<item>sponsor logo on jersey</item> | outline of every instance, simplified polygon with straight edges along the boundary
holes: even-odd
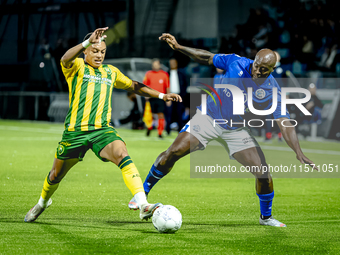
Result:
[[[72,145],[66,141],[63,142],[60,142],[60,146],[61,145],[67,146],[65,147]]]
[[[107,78],[101,77],[100,78],[100,74],[96,74],[99,76],[95,76],[87,74],[83,76],[83,81],[86,82],[91,82],[95,83],[96,82],[100,82],[105,84],[109,86],[111,86],[112,80]]]

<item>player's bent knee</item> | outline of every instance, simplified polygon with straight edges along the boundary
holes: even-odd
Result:
[[[181,147],[175,146],[171,147],[166,151],[166,153],[167,155],[169,160],[177,160],[183,156],[184,155],[184,151]]]
[[[117,148],[119,149],[114,149],[111,151],[103,154],[105,155],[101,156],[103,157],[115,164],[118,165],[125,157],[129,156],[127,151],[126,148]]]
[[[257,179],[264,180],[268,180],[269,178],[269,174],[261,172],[257,172],[253,173]]]
[[[164,166],[168,164],[169,160],[169,153],[168,155],[167,151],[163,151],[157,158],[154,164],[157,166]]]
[[[118,165],[122,159],[129,155],[128,154],[125,144],[122,142],[117,140],[109,144],[102,149],[99,155],[103,158],[110,161],[115,164]]]
[[[168,149],[168,150],[161,153],[159,157],[159,162],[157,163],[161,166],[165,166],[172,165],[179,159],[177,155],[178,155],[178,151],[171,148]]]
[[[49,173],[49,179],[50,181],[54,181],[56,178],[55,168],[52,168],[50,172]]]
[[[260,167],[259,169],[261,170],[257,170],[257,171],[253,173],[257,179],[266,180],[270,179],[270,171],[269,173],[268,169],[262,167],[262,168]]]
[[[116,162],[112,162],[118,165],[125,157],[129,156],[127,152],[128,151],[121,151],[114,155],[114,161]]]
[[[54,183],[56,183],[60,182],[70,169],[78,162],[79,162],[79,159],[75,158],[66,160],[55,159],[52,168],[49,174],[49,180]]]
[[[261,177],[265,172],[266,171],[264,167],[263,166],[265,165],[262,165],[260,160],[255,160],[251,161],[248,161],[246,166],[250,173],[251,173],[257,177]]]
[[[65,175],[63,175],[61,170],[58,170],[54,167],[53,167],[50,172],[49,175],[49,180],[54,183],[56,183],[60,182],[62,178]]]

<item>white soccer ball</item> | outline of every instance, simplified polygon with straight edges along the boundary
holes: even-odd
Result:
[[[161,233],[173,233],[180,229],[180,228],[182,224],[182,216],[179,210],[173,206],[169,205],[164,205],[158,208],[157,208],[153,214],[152,221],[155,228]]]

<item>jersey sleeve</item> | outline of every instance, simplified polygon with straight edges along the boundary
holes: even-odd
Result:
[[[227,70],[229,65],[236,60],[240,59],[241,57],[236,54],[216,54],[213,58],[213,62],[214,66],[220,69]]]
[[[277,94],[277,107],[275,111],[273,113],[274,119],[277,119],[285,117],[289,119],[290,119],[290,115],[287,109],[286,110],[286,114],[282,115],[281,112],[281,89],[279,85],[278,85],[276,81],[274,81],[276,84],[278,96]]]
[[[143,80],[143,84],[150,86],[148,85],[150,85],[149,72],[146,72],[145,76]]]
[[[111,66],[112,70],[117,73],[117,76],[114,85],[115,88],[120,89],[126,89],[132,86],[132,80],[123,74],[118,68],[114,67]]]
[[[76,58],[74,61],[73,65],[69,68],[66,68],[62,63],[62,61],[60,61],[61,67],[62,67],[62,71],[67,81],[70,77],[76,76],[75,75],[80,68],[84,65],[84,60],[81,58]]]

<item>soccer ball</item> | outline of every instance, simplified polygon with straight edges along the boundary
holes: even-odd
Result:
[[[161,233],[173,233],[180,229],[180,228],[182,224],[182,216],[179,210],[173,206],[169,205],[164,205],[158,208],[157,208],[153,214],[152,221],[155,228]]]

